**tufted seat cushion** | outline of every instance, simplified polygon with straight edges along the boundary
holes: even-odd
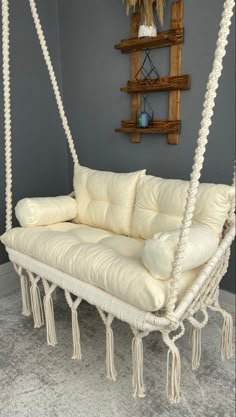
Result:
[[[130,304],[146,311],[155,311],[160,309],[165,305],[169,282],[151,276],[142,263],[141,256],[143,250],[144,240],[136,239],[116,235],[109,231],[71,223],[60,223],[48,226],[31,228],[15,228],[4,234],[1,239],[5,245],[66,273],[74,277],[100,288]],[[195,279],[200,269],[198,269],[184,273],[180,282],[179,297],[183,294]]]
[[[136,191],[136,187],[139,179],[145,174],[145,170],[132,173],[123,173],[119,174],[111,172],[97,171],[79,165],[75,165],[74,174],[74,188],[78,211],[75,221],[79,223],[112,231],[117,234],[130,235],[131,220],[135,201]]]
[[[188,181],[166,179],[150,176],[145,176],[140,179],[137,188],[137,193],[134,214],[132,219],[131,232],[131,237],[148,239],[158,232],[166,232],[180,227],[182,221],[186,200],[189,183]],[[227,218],[231,202],[234,197],[234,189],[228,185],[201,183],[199,189],[193,219],[194,223],[201,223],[210,226],[215,233],[219,236],[221,235],[223,226]]]

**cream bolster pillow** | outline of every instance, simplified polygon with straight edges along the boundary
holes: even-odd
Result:
[[[68,196],[59,196],[57,197],[45,197],[29,198],[25,198],[19,201],[16,206],[15,211],[16,216],[19,222],[22,227],[26,227],[43,226],[66,221],[74,219],[77,215],[77,206],[76,202],[72,197]]]
[[[180,232],[180,228],[165,232],[156,233],[152,238],[145,241],[142,257],[143,263],[152,275],[156,278],[165,280],[170,278],[172,270]],[[207,262],[212,257],[218,246],[219,242],[219,238],[213,230],[209,226],[200,223],[191,225],[188,241],[187,243],[183,261],[183,267],[182,272],[193,270]]]

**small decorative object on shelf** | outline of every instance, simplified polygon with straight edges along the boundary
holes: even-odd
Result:
[[[143,106],[143,109],[140,113],[138,110],[137,123],[137,127],[143,128],[147,128],[152,124],[154,117],[154,112],[148,100],[147,95],[143,95],[143,100],[141,104],[141,110]],[[147,112],[147,105],[149,109],[149,110],[151,113],[151,114]]]
[[[149,26],[144,24],[139,25],[138,38],[147,37],[155,37],[157,34],[157,29],[155,25],[153,24]]]
[[[164,9],[166,0],[126,0],[127,15],[129,12],[130,8],[140,13],[140,24],[138,32],[138,38],[145,37],[155,37],[157,34],[157,30],[154,19],[153,8],[155,5],[157,15],[159,19],[161,25],[163,25],[164,15]]]
[[[157,34],[157,28],[154,21],[153,10],[152,4],[149,4],[152,2],[143,1],[141,5],[140,6],[140,21],[138,33],[138,38],[147,37],[155,37]]]
[[[137,72],[135,76],[136,80],[138,81],[140,80],[140,76],[142,76],[142,80],[146,82],[148,84],[149,82],[153,84],[154,82],[159,80],[159,78],[160,78],[156,68],[150,56],[150,49],[145,49],[145,57],[142,64],[140,68]]]

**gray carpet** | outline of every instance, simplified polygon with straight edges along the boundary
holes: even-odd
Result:
[[[131,386],[131,331],[127,325],[116,320],[114,324],[116,363],[118,374],[117,383],[106,381],[104,364],[105,350],[105,334],[104,327],[94,307],[84,303],[80,307],[80,322],[83,357],[82,362],[71,360],[71,337],[70,312],[61,294],[59,294],[56,306],[56,321],[59,344],[54,348],[46,346],[45,328],[33,329],[32,319],[21,316],[20,294],[18,292],[0,299],[0,417],[170,417],[234,417],[234,365],[233,360],[222,363],[220,357],[220,330],[221,318],[217,315],[211,315],[207,328],[203,330],[202,363],[200,369],[194,373],[191,369],[191,351],[188,341],[188,329],[179,344],[182,355],[182,396],[180,404],[171,405],[167,402],[165,394],[166,370],[166,349],[158,333],[149,335],[145,340],[144,345],[145,360],[144,364],[147,395],[143,400],[133,398]]]

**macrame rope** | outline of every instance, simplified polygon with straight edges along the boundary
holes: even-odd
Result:
[[[210,309],[214,311],[218,312],[222,315],[223,319],[223,324],[221,336],[221,356],[222,360],[229,359],[233,356],[233,320],[231,314],[230,314],[225,310],[221,307],[218,301],[217,300],[214,306],[209,306]]]
[[[106,328],[106,374],[107,378],[111,380],[116,381],[117,373],[115,368],[114,359],[114,338],[113,331],[111,325],[114,319],[114,316],[110,313],[106,315],[101,309],[97,307],[97,309],[102,320]]]
[[[69,148],[74,164],[78,164],[78,157],[75,148],[74,142],[65,112],[61,95],[55,73],[49,53],[46,41],[40,20],[35,2],[35,0],[29,0],[30,7],[35,26],[38,37],[43,55],[48,71],[54,93],[59,113],[61,119],[62,125],[64,129],[68,144]]]
[[[5,145],[5,179],[6,189],[5,193],[6,199],[6,232],[12,228],[12,156],[11,133],[11,108],[10,85],[10,59],[9,26],[9,0],[2,0],[2,53],[3,65],[2,69],[3,77],[3,86],[4,108],[4,123]]]
[[[40,328],[44,323],[43,309],[40,291],[38,284],[39,283],[41,278],[39,276],[35,276],[32,272],[28,271],[28,275],[31,283],[30,291],[31,301],[32,311],[34,322],[34,328]]]
[[[226,50],[227,40],[233,14],[233,9],[235,4],[235,0],[225,0],[224,5],[224,10],[222,16],[213,65],[213,67],[208,79],[207,89],[203,106],[204,108],[202,115],[202,119],[198,137],[191,177],[186,203],[176,254],[173,267],[172,277],[170,281],[170,289],[168,297],[166,310],[169,316],[173,314],[176,304],[180,277],[181,277],[184,254],[192,221],[199,185],[199,181],[204,160],[204,155],[206,150],[206,146],[208,141],[209,129],[212,122],[213,111],[215,104],[216,93],[218,86],[218,81],[221,75],[223,67],[222,63]]]
[[[53,305],[52,294],[56,287],[57,287],[56,284],[51,284],[51,286],[50,287],[46,279],[42,279],[45,292],[44,301],[43,299],[45,318],[46,322],[47,338],[47,344],[53,346],[57,345],[57,339],[55,326],[54,311]]]
[[[188,319],[191,324],[192,330],[191,340],[192,342],[192,369],[194,370],[198,369],[200,365],[201,355],[201,331],[206,325],[208,321],[208,314],[206,309],[201,310],[204,316],[203,320],[201,322],[199,321],[194,317],[189,317]]]
[[[78,315],[77,311],[78,307],[82,301],[82,299],[78,297],[77,297],[75,301],[72,300],[71,294],[67,291],[65,291],[65,297],[68,304],[71,309],[72,327],[73,350],[72,360],[73,359],[78,359],[78,360],[82,359],[81,349],[80,338],[80,332],[78,320]]]
[[[135,397],[144,398],[145,396],[145,389],[143,375],[143,338],[147,336],[149,333],[148,331],[144,332],[142,332],[137,329],[133,327],[131,327],[132,333],[133,331],[134,336],[132,340],[132,360],[133,372],[132,381],[134,393],[133,396]]]
[[[21,294],[22,296],[22,315],[27,316],[27,317],[31,315],[31,308],[29,290],[29,284],[28,279],[24,272],[22,267],[17,265],[14,262],[13,264],[14,268],[19,276],[20,276]]]
[[[178,349],[175,343],[179,338],[183,336],[185,332],[185,328],[182,322],[178,325],[180,326],[180,332],[171,339],[169,335],[170,331],[163,331],[162,333],[163,341],[169,348],[167,356],[167,377],[166,390],[167,398],[172,402],[179,402],[180,396],[180,392],[181,370],[181,363],[180,354]]]

